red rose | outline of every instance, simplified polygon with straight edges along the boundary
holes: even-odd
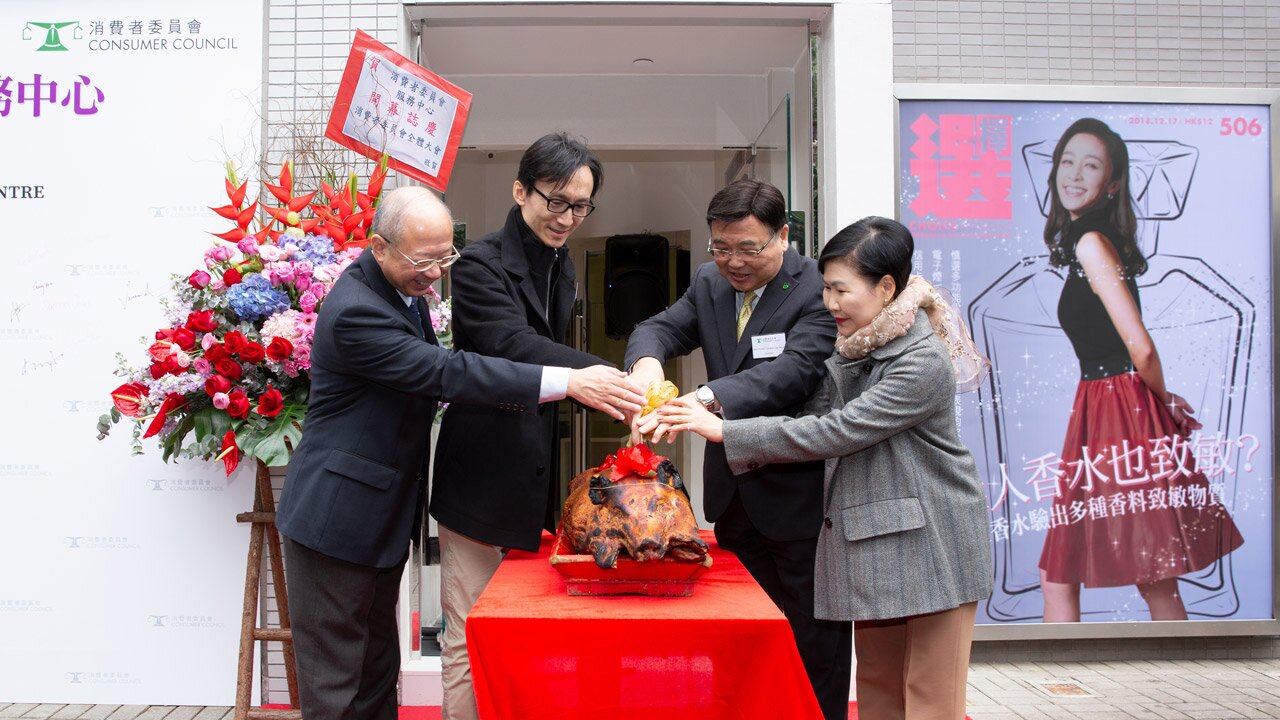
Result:
[[[226,287],[230,287],[241,282],[242,276],[239,270],[233,267],[226,270],[223,274],[223,282]]]
[[[232,381],[239,381],[243,373],[240,363],[233,359],[229,358],[225,358],[217,361],[214,365],[215,371]]]
[[[256,364],[262,362],[266,355],[265,348],[260,344],[256,342],[248,342],[240,352],[240,355],[243,360],[252,364]]]
[[[244,335],[238,331],[230,331],[223,337],[223,343],[228,351],[233,354],[239,354],[243,349],[247,341]]]
[[[194,333],[190,330],[184,327],[173,329],[172,336],[172,341],[184,350],[192,350],[196,345]]]
[[[260,397],[257,412],[266,417],[275,417],[281,412],[283,399],[281,393],[269,385],[267,391]]]
[[[163,362],[163,367],[166,372],[175,376],[183,374],[188,369],[179,364],[176,356],[172,356]]]
[[[188,284],[197,290],[205,288],[211,282],[211,277],[209,273],[201,270],[197,270],[190,275],[187,279]]]
[[[231,354],[223,344],[215,344],[205,351],[204,358],[209,362],[215,364],[222,360],[232,358]]]
[[[158,379],[166,374],[167,370],[163,364],[159,363],[154,363],[150,366],[149,371],[153,379]]]
[[[245,393],[239,391],[235,391],[229,395],[229,404],[226,411],[233,418],[241,419],[246,418],[250,410],[250,402]]]
[[[213,375],[206,381],[205,386],[206,393],[211,396],[217,393],[225,393],[229,392],[232,385],[231,381],[222,375]]]
[[[142,403],[148,395],[148,388],[142,383],[134,382],[121,385],[110,394],[114,405],[125,417],[138,418],[142,416]]]
[[[217,328],[217,323],[213,316],[213,311],[209,310],[202,310],[189,313],[185,327],[194,332],[210,332]]]
[[[285,338],[277,337],[272,339],[266,349],[266,353],[269,358],[278,361],[282,361],[290,357],[293,350],[293,344]]]

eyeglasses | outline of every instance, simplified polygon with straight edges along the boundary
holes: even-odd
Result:
[[[730,260],[735,257],[740,256],[746,261],[750,261],[758,258],[779,235],[774,234],[761,248],[754,250],[731,250],[720,248],[716,248],[712,246],[713,241],[708,242],[707,251],[717,260]]]
[[[423,273],[429,272],[438,265],[442,269],[447,268],[460,259],[460,255],[455,248],[450,255],[443,258],[435,259],[427,259],[415,261],[397,248],[389,241],[387,241],[388,246],[396,250],[412,267],[415,271]]]
[[[572,210],[572,214],[577,217],[587,217],[594,211],[595,207],[592,203],[588,202],[584,203],[570,203],[563,199],[550,197],[545,194],[536,187],[531,185],[530,188],[545,200],[549,211],[554,214],[558,215],[562,213],[566,210]]]

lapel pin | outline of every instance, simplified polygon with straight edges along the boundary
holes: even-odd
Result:
[[[785,290],[788,290],[790,286],[790,284],[788,283],[784,283],[782,287],[784,291]]]

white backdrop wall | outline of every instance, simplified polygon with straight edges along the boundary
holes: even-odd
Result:
[[[234,699],[236,658],[248,532],[233,516],[251,507],[252,468],[231,475],[198,461],[165,466],[152,440],[141,457],[130,457],[127,425],[102,442],[95,439],[95,418],[108,410],[118,351],[136,365],[163,317],[159,302],[173,273],[194,271],[214,232],[229,229],[206,206],[224,204],[222,162],[235,157],[251,177],[260,127],[263,7],[261,0],[224,0],[219,2],[8,0],[0,4],[0,218],[7,238],[6,279],[0,286],[0,381],[6,408],[0,447],[0,702],[230,705]],[[56,38],[32,23],[65,23]]]

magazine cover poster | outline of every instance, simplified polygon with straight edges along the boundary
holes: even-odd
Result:
[[[1271,129],[1266,105],[903,100],[899,107],[900,217],[916,237],[916,273],[950,291],[992,367],[989,383],[958,397],[957,423],[987,485],[996,592],[979,608],[979,623],[1008,623],[1272,619],[1272,596]]]

